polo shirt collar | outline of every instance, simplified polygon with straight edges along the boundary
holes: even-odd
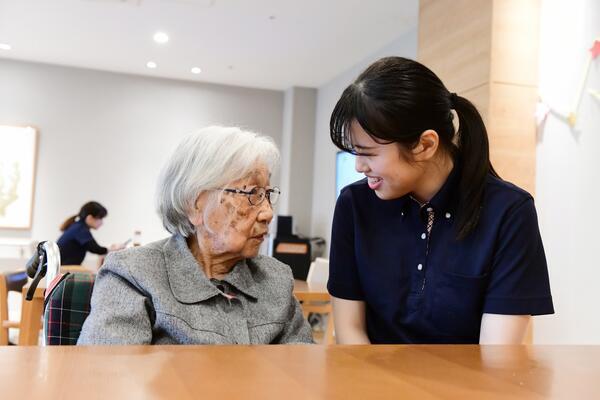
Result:
[[[434,211],[443,212],[455,211],[457,203],[458,194],[461,170],[459,163],[455,162],[454,166],[445,182],[440,189],[434,196],[429,203],[433,207]]]
[[[457,161],[454,166],[448,177],[440,189],[429,202],[421,203],[410,194],[408,194],[399,199],[400,205],[403,212],[406,212],[411,205],[417,205],[421,209],[426,206],[431,206],[435,212],[441,212],[445,213],[449,212],[453,213],[457,206],[461,168]]]

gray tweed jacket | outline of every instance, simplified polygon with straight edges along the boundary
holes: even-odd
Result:
[[[293,278],[289,267],[270,257],[261,256],[239,262],[229,274],[217,285],[206,277],[188,248],[183,236],[175,235],[167,239],[139,247],[109,254],[96,279],[91,302],[91,312],[83,326],[78,344],[233,344],[312,343],[311,329],[304,318],[299,304],[293,295]]]

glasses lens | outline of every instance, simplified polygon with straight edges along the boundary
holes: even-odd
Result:
[[[250,203],[253,205],[259,205],[264,200],[265,196],[265,189],[263,188],[254,188],[249,196]]]
[[[278,188],[274,188],[274,189],[269,190],[268,194],[269,196],[269,202],[273,205],[275,205],[279,199],[280,191]]]

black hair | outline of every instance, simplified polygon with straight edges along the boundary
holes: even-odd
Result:
[[[416,146],[423,132],[430,129],[438,134],[441,148],[447,152],[460,167],[457,219],[457,239],[463,239],[477,227],[484,195],[485,184],[488,173],[498,177],[490,161],[488,134],[480,114],[469,100],[448,91],[440,79],[427,67],[416,61],[400,57],[385,57],[372,64],[349,86],[344,91],[333,111],[330,122],[330,133],[333,143],[341,150],[355,154],[349,128],[354,119],[378,143],[398,143],[407,149]],[[458,119],[458,129],[455,133],[452,110],[456,112]]]
[[[95,218],[103,218],[107,216],[107,209],[99,203],[94,201],[91,201],[84,204],[81,208],[78,214],[71,217],[64,221],[60,228],[61,231],[64,231],[70,226],[77,221],[81,220],[85,221],[86,217],[90,215]]]

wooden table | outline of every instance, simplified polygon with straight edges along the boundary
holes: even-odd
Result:
[[[303,293],[328,293],[326,286],[326,284],[309,284],[305,281],[298,280],[294,280],[294,294]]]
[[[512,399],[600,399],[600,346],[331,346],[289,345],[285,346],[132,346],[98,347],[65,346],[57,347],[0,347],[0,380],[2,384],[2,398],[9,399],[199,399],[344,399]]]

